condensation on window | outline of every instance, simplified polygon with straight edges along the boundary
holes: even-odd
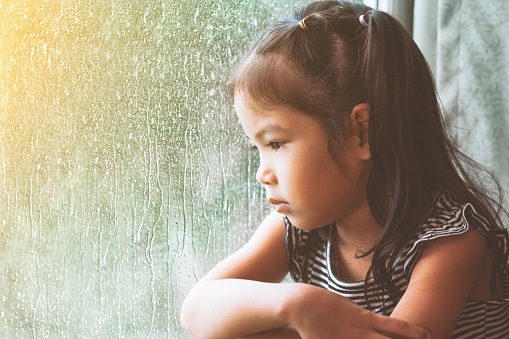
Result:
[[[300,3],[294,1],[186,0],[42,0],[22,1],[0,0],[0,338],[188,338],[179,323],[180,304],[192,285],[220,260],[244,244],[269,208],[255,177],[257,161],[247,145],[235,115],[228,87],[229,76],[251,40],[267,25]]]

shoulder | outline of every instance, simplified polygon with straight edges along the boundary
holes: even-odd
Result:
[[[408,248],[407,259],[405,266],[406,273],[410,275],[418,262],[421,268],[428,263],[435,266],[439,261],[441,266],[454,265],[454,269],[450,267],[443,273],[447,274],[461,271],[464,275],[468,270],[473,274],[482,268],[483,258],[489,252],[487,244],[487,221],[477,212],[472,204],[462,201],[451,192],[443,191],[436,196],[433,207],[428,216],[419,228]]]
[[[488,287],[482,290],[489,299],[489,273],[487,275],[484,265],[490,257],[485,238],[476,228],[468,228],[465,232],[446,237],[439,237],[422,243],[419,258],[416,262],[408,279],[408,284],[392,315],[413,323],[429,331],[433,337],[449,337],[456,325],[467,303],[475,294],[479,294],[477,286],[481,286],[480,282],[488,282],[488,284],[481,284]]]
[[[410,276],[416,264],[421,258],[424,249],[432,247],[436,251],[440,247],[444,246],[444,254],[452,252],[456,254],[471,255],[480,255],[476,249],[484,251],[487,246],[486,239],[488,235],[490,227],[487,225],[487,221],[478,213],[472,204],[460,200],[452,193],[445,191],[437,195],[433,207],[425,221],[421,224],[414,236],[403,251],[401,258],[404,263],[404,271],[408,277]]]
[[[484,300],[492,300],[490,289],[492,255],[487,241],[488,237],[482,225],[483,219],[471,204],[459,201],[452,195],[446,194],[437,198],[435,205],[429,216],[419,229],[414,238],[409,244],[402,257],[406,259],[404,267],[408,282],[405,292],[395,309],[393,315],[417,324],[426,329],[436,337],[448,337],[455,327],[468,301],[479,296]]]

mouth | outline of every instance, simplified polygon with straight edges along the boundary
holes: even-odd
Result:
[[[289,203],[285,201],[282,201],[271,198],[268,198],[269,203],[275,206],[277,212],[282,213],[288,209],[289,205]]]
[[[269,203],[273,205],[288,204],[288,202],[284,201],[277,200],[272,198],[268,198]]]

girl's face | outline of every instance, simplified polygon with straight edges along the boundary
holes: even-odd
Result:
[[[366,162],[359,159],[354,148],[347,148],[339,154],[340,168],[329,155],[327,134],[315,119],[287,106],[278,106],[271,110],[262,112],[254,111],[245,105],[241,94],[237,93],[235,97],[235,109],[248,139],[259,150],[260,166],[256,174],[257,180],[265,187],[268,201],[275,206],[277,211],[286,215],[295,226],[304,229],[318,228],[333,222],[362,221],[367,210],[366,187],[365,181]],[[359,139],[352,136],[351,140],[345,140],[347,144]]]

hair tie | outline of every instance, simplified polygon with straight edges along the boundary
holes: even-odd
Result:
[[[365,20],[364,18],[365,14],[363,14],[359,16],[359,21],[362,25],[367,27],[368,25],[368,24]]]
[[[305,23],[305,18],[303,19],[299,22],[300,27],[304,30],[308,30],[309,29]]]

